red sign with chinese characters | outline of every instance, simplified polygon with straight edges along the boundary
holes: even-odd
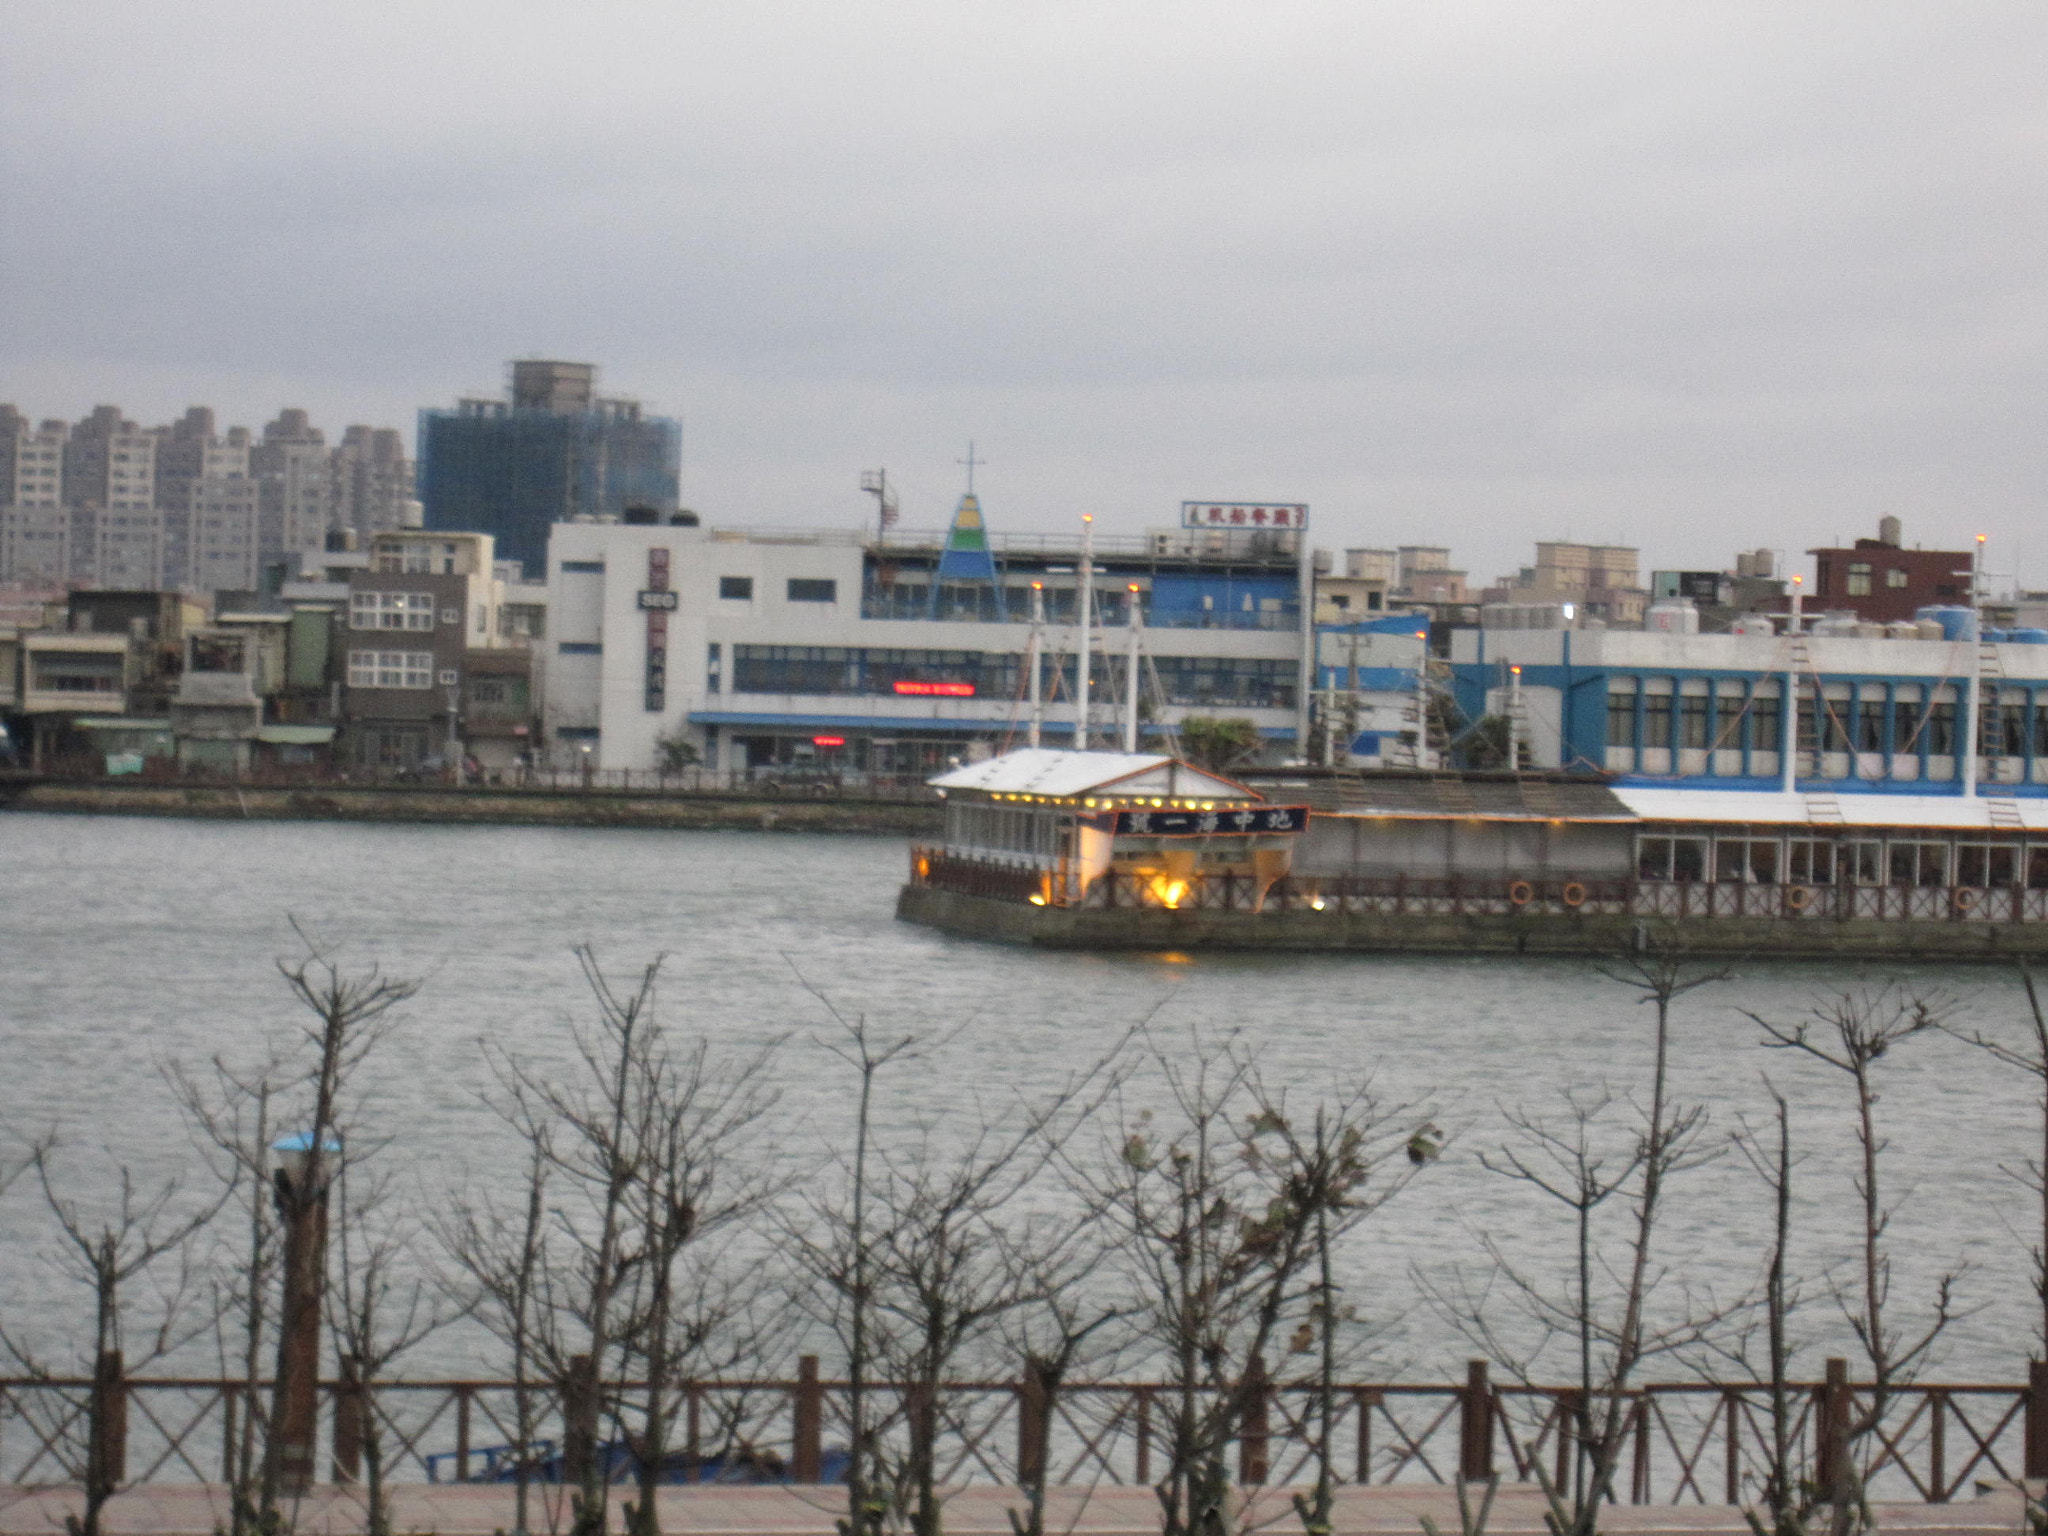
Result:
[[[973,683],[960,682],[909,680],[897,680],[892,685],[894,692],[899,695],[960,697],[974,697],[977,691]]]

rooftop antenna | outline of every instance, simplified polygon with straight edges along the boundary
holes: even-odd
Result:
[[[966,478],[966,492],[970,495],[974,494],[974,472],[977,465],[985,465],[988,461],[976,459],[974,441],[970,440],[967,458],[955,462],[965,465],[967,471]]]

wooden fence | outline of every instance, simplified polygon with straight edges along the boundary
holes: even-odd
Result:
[[[1833,1360],[1824,1379],[1796,1385],[1796,1443],[1804,1477],[1824,1478],[1834,1457],[1851,1456],[1875,1497],[1944,1503],[1982,1483],[2048,1476],[2048,1366],[2031,1363],[2026,1384],[1919,1383],[1890,1390],[1874,1431],[1851,1442],[1848,1427],[1870,1411],[1872,1392]],[[1570,1466],[1576,1394],[1572,1388],[1499,1383],[1476,1361],[1462,1384],[1346,1383],[1338,1388],[1332,1454],[1340,1479],[1361,1484],[1443,1483],[1459,1477],[1534,1481],[1540,1466],[1561,1479]],[[944,1482],[1014,1484],[1041,1465],[1052,1484],[1146,1484],[1164,1475],[1177,1388],[1161,1382],[1078,1382],[1049,1393],[1030,1380],[951,1382],[937,1395]],[[224,1451],[267,1399],[267,1385],[252,1404],[244,1384],[219,1379],[0,1380],[0,1483],[75,1483],[82,1474],[89,1406],[97,1390],[111,1412],[110,1465],[120,1483],[221,1480]],[[375,1426],[388,1477],[398,1481],[502,1480],[519,1449],[513,1384],[494,1380],[323,1382],[322,1405],[334,1481],[361,1477],[366,1430]],[[797,1378],[679,1383],[671,1476],[813,1482],[837,1476],[848,1427],[847,1383],[819,1376],[816,1357],[806,1357]],[[1615,1494],[1637,1504],[1736,1503],[1755,1496],[1769,1463],[1769,1390],[1754,1383],[1649,1383],[1623,1395],[1627,1445]],[[1310,1480],[1318,1399],[1310,1383],[1277,1380],[1242,1394],[1230,1453],[1235,1476],[1246,1485]],[[548,1476],[577,1475],[556,1449],[568,1442],[558,1387],[533,1387],[531,1460]],[[901,1448],[906,1390],[886,1384],[871,1387],[870,1414],[885,1447]],[[607,1387],[608,1433],[630,1433],[638,1382]]]

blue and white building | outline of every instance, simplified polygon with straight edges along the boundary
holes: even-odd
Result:
[[[2048,797],[2048,643],[2025,643],[1956,623],[1956,639],[1862,633],[1780,634],[1697,634],[1599,630],[1464,630],[1453,638],[1452,669],[1460,706],[1467,714],[1507,712],[1512,667],[1519,667],[1522,726],[1537,766],[1598,769],[1615,775],[1620,786],[1849,795]]]
[[[987,534],[992,576],[959,582],[941,573],[947,534],[899,530],[716,528],[653,520],[574,520],[551,529],[545,726],[559,757],[589,755],[603,769],[655,767],[658,741],[683,736],[711,766],[921,775],[1027,743],[1032,715],[1030,652],[1036,627],[1042,744],[1066,748],[1077,739],[1081,534]],[[1296,750],[1303,680],[1302,530],[1175,528],[1137,534],[1101,533],[1092,538],[1090,716],[1096,745],[1117,741],[1123,720],[1132,605],[1140,618],[1141,741],[1155,741],[1160,723],[1214,714],[1252,718],[1280,757]]]

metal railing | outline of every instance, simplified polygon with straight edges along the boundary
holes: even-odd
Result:
[[[1198,873],[1184,879],[1115,868],[1095,878],[1079,904],[1086,907],[1265,912],[1317,911],[1338,914],[1426,916],[1545,914],[1693,919],[1724,918],[1984,924],[2048,922],[2048,889],[2013,886],[1822,886],[1737,882],[1666,882],[1635,879],[1293,875],[1267,881],[1245,873]],[[1038,867],[923,848],[913,860],[912,879],[965,892],[1026,900],[1041,889]],[[920,873],[916,858],[925,858],[929,870]]]
[[[2048,1367],[2032,1364],[2026,1384],[1922,1383],[1888,1388],[1882,1404],[1833,1360],[1825,1379],[1792,1384],[1794,1479],[1824,1483],[1851,1466],[1873,1497],[1943,1503],[1988,1482],[2048,1476]],[[1346,1483],[1418,1485],[1490,1477],[1569,1480],[1582,1404],[1576,1388],[1494,1383],[1476,1361],[1462,1384],[1342,1383],[1334,1389],[1333,1473]],[[1165,1475],[1182,1391],[1168,1382],[1086,1382],[1048,1389],[1031,1378],[944,1383],[935,1394],[942,1483],[1014,1484],[1041,1468],[1050,1484],[1148,1484]],[[500,1380],[323,1382],[320,1400],[334,1482],[361,1478],[367,1431],[373,1428],[391,1481],[509,1481],[522,1458],[513,1384]],[[664,1476],[675,1481],[823,1482],[841,1477],[850,1424],[847,1382],[820,1378],[814,1356],[796,1378],[677,1383]],[[1770,1469],[1770,1390],[1756,1383],[1649,1383],[1618,1395],[1624,1443],[1614,1489],[1616,1500],[1640,1504],[1737,1503],[1756,1497]],[[112,1465],[121,1483],[222,1481],[224,1448],[261,1418],[269,1384],[253,1400],[240,1381],[135,1378],[116,1382]],[[1312,1478],[1321,1398],[1312,1382],[1260,1379],[1194,1393],[1196,1408],[1226,1413],[1231,1473],[1243,1484],[1296,1484]],[[82,1474],[91,1380],[0,1380],[0,1482],[23,1485],[75,1483]],[[538,1481],[580,1474],[558,1448],[573,1444],[558,1387],[529,1387],[535,1431],[522,1460]],[[642,1382],[605,1386],[597,1454],[609,1476],[626,1477]],[[884,1458],[901,1455],[913,1391],[899,1383],[870,1385],[867,1415]],[[1878,1409],[1868,1434],[1851,1431]],[[1596,1394],[1594,1421],[1610,1400]]]

